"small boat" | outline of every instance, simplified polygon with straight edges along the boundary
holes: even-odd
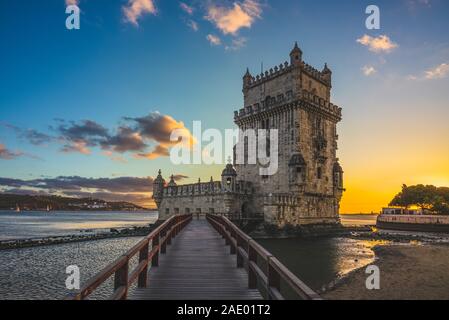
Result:
[[[21,210],[18,204],[16,204],[16,210],[14,210],[18,213],[22,212],[21,211]]]

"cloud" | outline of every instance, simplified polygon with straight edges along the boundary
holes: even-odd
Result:
[[[187,24],[191,29],[195,31],[195,32],[199,30],[199,26],[198,23],[192,20],[189,20],[187,23]]]
[[[110,192],[147,192],[152,190],[153,178],[149,177],[140,178],[134,177],[101,178],[88,178],[77,176],[61,176],[54,178],[47,178],[27,180],[4,178],[0,178],[0,187],[27,188],[31,188],[45,190],[57,190],[62,192],[64,191],[90,189],[97,191]]]
[[[129,0],[127,6],[122,7],[125,18],[125,21],[129,22],[138,27],[138,19],[145,14],[151,14],[155,15],[157,12],[156,8],[154,4],[154,0]]]
[[[45,178],[29,180],[13,179],[0,177],[0,192],[6,193],[27,195],[58,195],[81,198],[91,197],[101,199],[108,201],[126,201],[142,205],[146,205],[151,201],[150,194],[153,189],[153,183],[154,179],[151,177],[128,177],[106,178],[88,178],[77,176],[61,176],[54,178]],[[174,179],[178,181],[189,177],[181,174],[177,174]]]
[[[135,122],[136,125],[135,130],[143,137],[147,139],[152,140],[164,146],[174,145],[178,143],[177,141],[171,141],[170,136],[174,130],[178,130],[178,132],[182,133],[182,137],[185,141],[189,141],[190,145],[194,143],[194,139],[191,133],[185,126],[183,122],[175,120],[173,117],[167,115],[163,115],[158,112],[152,112],[146,116],[134,118],[126,117],[125,120]]]
[[[102,148],[107,149],[112,148],[116,152],[120,153],[124,153],[130,151],[140,151],[144,150],[147,146],[142,137],[139,133],[128,127],[120,127],[117,134],[108,138],[104,141],[101,142]]]
[[[62,121],[60,125],[54,129],[59,135],[58,139],[66,144],[62,147],[61,151],[66,153],[77,152],[87,155],[91,153],[89,147],[94,147],[101,141],[109,137],[108,130],[101,125],[91,120],[83,120],[80,124],[73,121],[68,122]]]
[[[449,64],[447,63],[443,63],[437,66],[432,69],[425,71],[425,78],[430,80],[431,79],[439,79],[444,78],[448,75],[449,71]]]
[[[208,34],[206,38],[210,43],[212,45],[216,46],[221,45],[221,39],[218,37],[214,35],[210,34]]]
[[[242,48],[246,45],[247,39],[243,37],[239,37],[239,38],[232,39],[231,44],[232,45],[228,45],[224,48],[227,50],[234,51],[238,50]]]
[[[50,136],[33,129],[23,129],[8,123],[0,123],[3,126],[14,131],[20,139],[22,139],[26,140],[30,143],[37,146],[46,144],[52,141],[53,137]]]
[[[398,47],[398,44],[394,43],[387,35],[381,35],[377,37],[372,37],[368,35],[365,34],[364,36],[358,39],[357,38],[357,42],[363,45],[368,47],[370,51],[377,53],[379,53],[383,52],[388,53]]]
[[[19,151],[12,151],[6,148],[7,147],[3,144],[0,144],[0,159],[3,160],[11,160],[24,155],[24,153]]]
[[[408,77],[407,75],[407,80],[409,80],[413,81],[418,80],[418,77],[413,75],[409,75]]]
[[[40,160],[42,159],[32,154],[20,151],[13,151],[7,148],[6,147],[5,145],[0,143],[0,160],[11,160],[15,159],[19,157],[25,156],[33,159]]]
[[[372,66],[367,66],[367,65],[362,67],[362,71],[365,76],[370,76],[376,73],[378,71]]]
[[[180,2],[180,8],[185,12],[190,15],[192,15],[194,11],[194,8],[191,6],[190,6],[183,2]]]
[[[136,155],[138,159],[139,158],[144,158],[148,159],[153,160],[157,158],[170,155],[168,147],[167,147],[163,145],[158,145],[149,153],[141,153]]]
[[[177,175],[173,175],[175,181],[178,181],[189,178],[188,176],[180,174],[175,174]]]
[[[119,126],[115,131],[111,130],[92,120],[84,120],[79,122],[57,119],[57,125],[49,127],[55,134],[51,136],[31,129],[23,129],[9,124],[1,123],[0,124],[15,131],[19,137],[25,138],[34,145],[41,145],[48,142],[55,142],[61,145],[60,151],[64,153],[79,153],[87,155],[92,153],[91,149],[97,147],[102,149],[104,155],[115,161],[127,162],[121,155],[128,152],[133,153],[136,158],[142,158],[153,159],[164,156],[169,156],[169,148],[181,143],[182,147],[189,148],[196,143],[194,138],[183,122],[179,121],[168,115],[163,115],[158,112],[152,112],[145,116],[132,118],[128,117],[122,118],[126,123]],[[2,158],[14,158],[21,155],[34,156],[23,153],[12,153],[4,148]],[[175,129],[180,137],[179,141],[171,141],[170,137]],[[149,147],[154,147],[153,151],[149,152]]]
[[[116,154],[111,151],[107,150],[105,152],[104,150],[102,154],[110,158],[111,160],[122,163],[127,163],[127,161],[123,156],[119,155]]]
[[[65,0],[66,7],[67,6],[73,5],[77,5],[79,4],[79,0]]]
[[[108,130],[103,126],[91,120],[83,120],[80,124],[72,121],[67,125],[65,122],[57,127],[57,131],[66,139],[75,141],[78,140],[88,140],[94,138],[108,137]]]
[[[447,77],[449,73],[449,64],[447,63],[441,63],[441,64],[428,70],[424,71],[423,75],[417,76],[419,75],[410,75],[406,78],[409,80],[415,81],[422,80],[431,80],[442,79]]]
[[[68,124],[64,121],[58,126],[56,130],[59,134],[59,140],[65,142],[62,151],[67,153],[72,152],[78,152],[84,154],[90,154],[91,152],[89,148],[92,147],[100,146],[105,150],[112,150],[119,153],[138,151],[144,150],[147,146],[140,134],[130,127],[122,126],[117,129],[117,132],[114,136],[109,133],[108,129],[92,120],[85,120],[80,123],[73,122],[73,121]]]
[[[241,28],[250,28],[256,19],[261,18],[262,10],[260,3],[255,0],[245,0],[242,2],[234,2],[232,7],[218,6],[214,4],[210,4],[207,11],[206,19],[211,22],[221,31],[225,34],[231,34],[235,35]]]
[[[64,145],[61,149],[61,152],[66,153],[80,153],[86,155],[92,154],[91,153],[91,152],[87,145],[88,144],[84,141],[73,141],[68,144]]]

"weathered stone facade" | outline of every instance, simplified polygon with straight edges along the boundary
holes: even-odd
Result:
[[[290,63],[286,62],[254,77],[247,71],[243,78],[244,107],[234,113],[234,121],[240,130],[254,129],[279,130],[278,170],[275,175],[263,176],[259,174],[260,164],[234,164],[235,168],[229,163],[223,173],[221,182],[198,183],[193,185],[177,186],[172,180],[167,186],[160,175],[155,181],[154,190],[154,198],[158,206],[161,217],[184,212],[197,213],[240,214],[244,216],[263,214],[265,222],[280,227],[285,225],[326,224],[339,223],[339,205],[343,191],[343,172],[336,156],[338,135],[336,127],[341,118],[341,108],[330,103],[332,83],[332,72],[326,65],[321,72],[302,62],[302,50],[296,44],[290,55]]]

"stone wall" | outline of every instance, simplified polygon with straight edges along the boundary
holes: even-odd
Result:
[[[198,214],[203,215],[209,213],[214,214],[233,215],[242,213],[242,208],[244,205],[251,211],[252,202],[251,197],[246,195],[235,193],[216,193],[213,194],[167,197],[163,199],[159,208],[159,218],[165,220],[170,216],[174,214]]]

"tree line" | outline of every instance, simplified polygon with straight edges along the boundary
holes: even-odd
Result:
[[[449,187],[438,187],[431,185],[426,185],[420,184],[412,186],[408,186],[404,184],[401,191],[392,200],[389,205],[392,206],[398,206],[408,208],[412,206],[416,206],[430,213],[449,215]]]

